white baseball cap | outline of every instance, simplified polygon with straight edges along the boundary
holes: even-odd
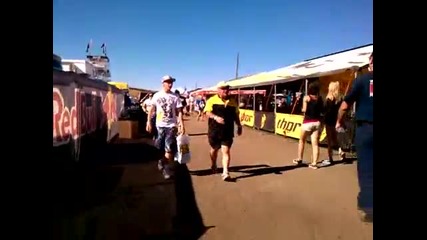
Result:
[[[229,86],[225,81],[222,81],[218,83],[216,87],[219,89],[229,89],[230,88],[230,84]]]
[[[166,75],[162,77],[162,83],[166,81],[170,81],[175,82],[175,78],[173,78],[173,77],[169,75]]]

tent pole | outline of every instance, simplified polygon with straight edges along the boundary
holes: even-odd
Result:
[[[256,106],[255,108],[256,104],[256,100],[255,87],[253,87],[253,106],[254,115],[255,117]],[[255,124],[254,123],[253,128],[255,128]]]
[[[273,94],[274,102],[274,119],[276,119],[277,109],[277,102],[276,98],[277,94],[277,86],[278,85],[274,84],[274,96]],[[276,132],[274,129],[274,134],[276,134]],[[275,124],[276,126],[276,123]]]
[[[237,89],[238,93],[238,105],[240,108],[240,88]]]
[[[307,95],[308,89],[308,79],[305,79],[305,95]]]

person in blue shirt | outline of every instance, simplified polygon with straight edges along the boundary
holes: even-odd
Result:
[[[204,115],[203,110],[205,106],[205,102],[203,98],[201,97],[197,99],[196,98],[195,105],[195,110],[197,113],[197,121],[202,120],[203,122],[204,118]]]
[[[369,58],[369,72],[358,77],[353,82],[351,88],[347,95],[344,98],[339,110],[336,128],[339,132],[342,128],[343,120],[346,111],[350,109],[354,102],[356,104],[356,113],[355,111],[356,128],[355,143],[358,161],[357,168],[359,185],[360,189],[358,196],[358,208],[361,213],[363,221],[369,222],[373,222],[373,119],[373,52],[372,53]]]

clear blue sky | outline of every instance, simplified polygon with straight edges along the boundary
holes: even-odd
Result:
[[[197,87],[209,87],[220,81],[234,78],[237,52],[240,52],[240,68],[239,75],[245,75],[272,70],[292,64],[305,59],[366,44],[373,42],[373,0],[292,0],[217,0],[213,1],[193,0],[53,0],[53,51],[66,59],[85,59],[85,48],[89,40],[93,39],[93,52],[101,52],[100,45],[106,41],[108,54],[111,60],[112,80],[128,82],[131,86],[152,89],[159,89],[161,76],[168,74],[177,78],[176,87],[194,88],[197,82]]]

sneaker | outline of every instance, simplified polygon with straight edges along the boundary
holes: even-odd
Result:
[[[319,167],[323,167],[331,165],[333,162],[331,160],[327,159],[325,160],[323,160],[320,164],[316,165]]]
[[[293,162],[295,164],[301,164],[302,162],[302,160],[300,159],[294,159]]]
[[[225,181],[230,181],[231,180],[231,176],[227,173],[224,173],[220,176],[222,176],[222,180]]]
[[[373,213],[368,213],[361,210],[359,210],[359,216],[362,222],[371,223],[373,222]]]

